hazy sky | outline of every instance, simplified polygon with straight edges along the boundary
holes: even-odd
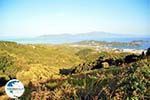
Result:
[[[70,33],[72,34],[77,33],[81,33],[93,31],[102,31],[115,33],[126,34],[130,34],[143,35],[150,34],[150,0],[0,0],[0,36],[10,36],[8,37],[15,36],[25,36],[29,37],[32,36],[36,36],[46,34],[53,34]]]

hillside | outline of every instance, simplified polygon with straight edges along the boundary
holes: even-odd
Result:
[[[79,56],[78,53],[79,52],[83,50],[86,50],[86,48],[74,48],[63,45],[36,45],[28,44],[26,45],[18,44],[14,42],[0,42],[0,50],[1,64],[0,68],[2,72],[1,73],[3,72],[11,77],[16,77],[23,81],[24,81],[24,79],[29,80],[30,80],[31,75],[36,75],[35,77],[40,77],[39,75],[41,74],[41,78],[42,77],[42,73],[49,76],[43,76],[44,77],[50,77],[51,75],[58,74],[59,69],[62,68],[68,68],[79,64],[84,61],[85,61],[85,59]],[[90,49],[90,50],[91,51],[86,53],[97,55],[95,54],[97,53]],[[39,80],[39,78],[38,79],[34,78],[34,79]],[[38,72],[38,70],[40,71],[42,72]],[[51,71],[50,73],[48,72]],[[48,73],[50,74],[45,74]],[[43,69],[43,73],[42,71]]]
[[[46,100],[63,100],[70,99],[77,100],[75,99],[87,100],[110,99],[114,99],[118,100],[123,99],[149,99],[149,87],[150,63],[150,49],[148,49],[146,53],[138,54],[134,54],[122,52],[117,53],[113,51],[98,51],[94,48],[88,47],[73,47],[67,44],[62,45],[34,44],[19,44],[15,42],[1,41],[0,44],[0,99],[9,99],[6,95],[4,90],[4,86],[8,80],[13,79],[11,78],[16,78],[23,82],[25,86],[25,94],[19,99],[26,100],[41,100],[39,99]]]

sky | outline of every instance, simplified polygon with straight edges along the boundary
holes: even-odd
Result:
[[[135,35],[137,36],[146,35],[150,34],[150,0],[0,0],[0,37],[31,37],[48,34],[59,34],[68,33],[73,34],[84,33],[94,31],[99,31],[115,33],[120,34]]]

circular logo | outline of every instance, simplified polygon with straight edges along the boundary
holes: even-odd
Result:
[[[11,98],[17,98],[23,95],[24,91],[24,86],[20,81],[16,79],[11,79],[13,80],[8,81],[5,86],[5,91],[7,95]]]

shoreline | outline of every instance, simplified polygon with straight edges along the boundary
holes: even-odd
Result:
[[[68,45],[72,47],[76,47],[89,48],[93,48],[97,51],[99,52],[106,51],[107,52],[112,51],[116,53],[127,52],[128,53],[141,54],[143,51],[145,53],[147,49],[138,49],[124,48],[118,48],[114,47],[100,46],[96,46],[82,45]]]

